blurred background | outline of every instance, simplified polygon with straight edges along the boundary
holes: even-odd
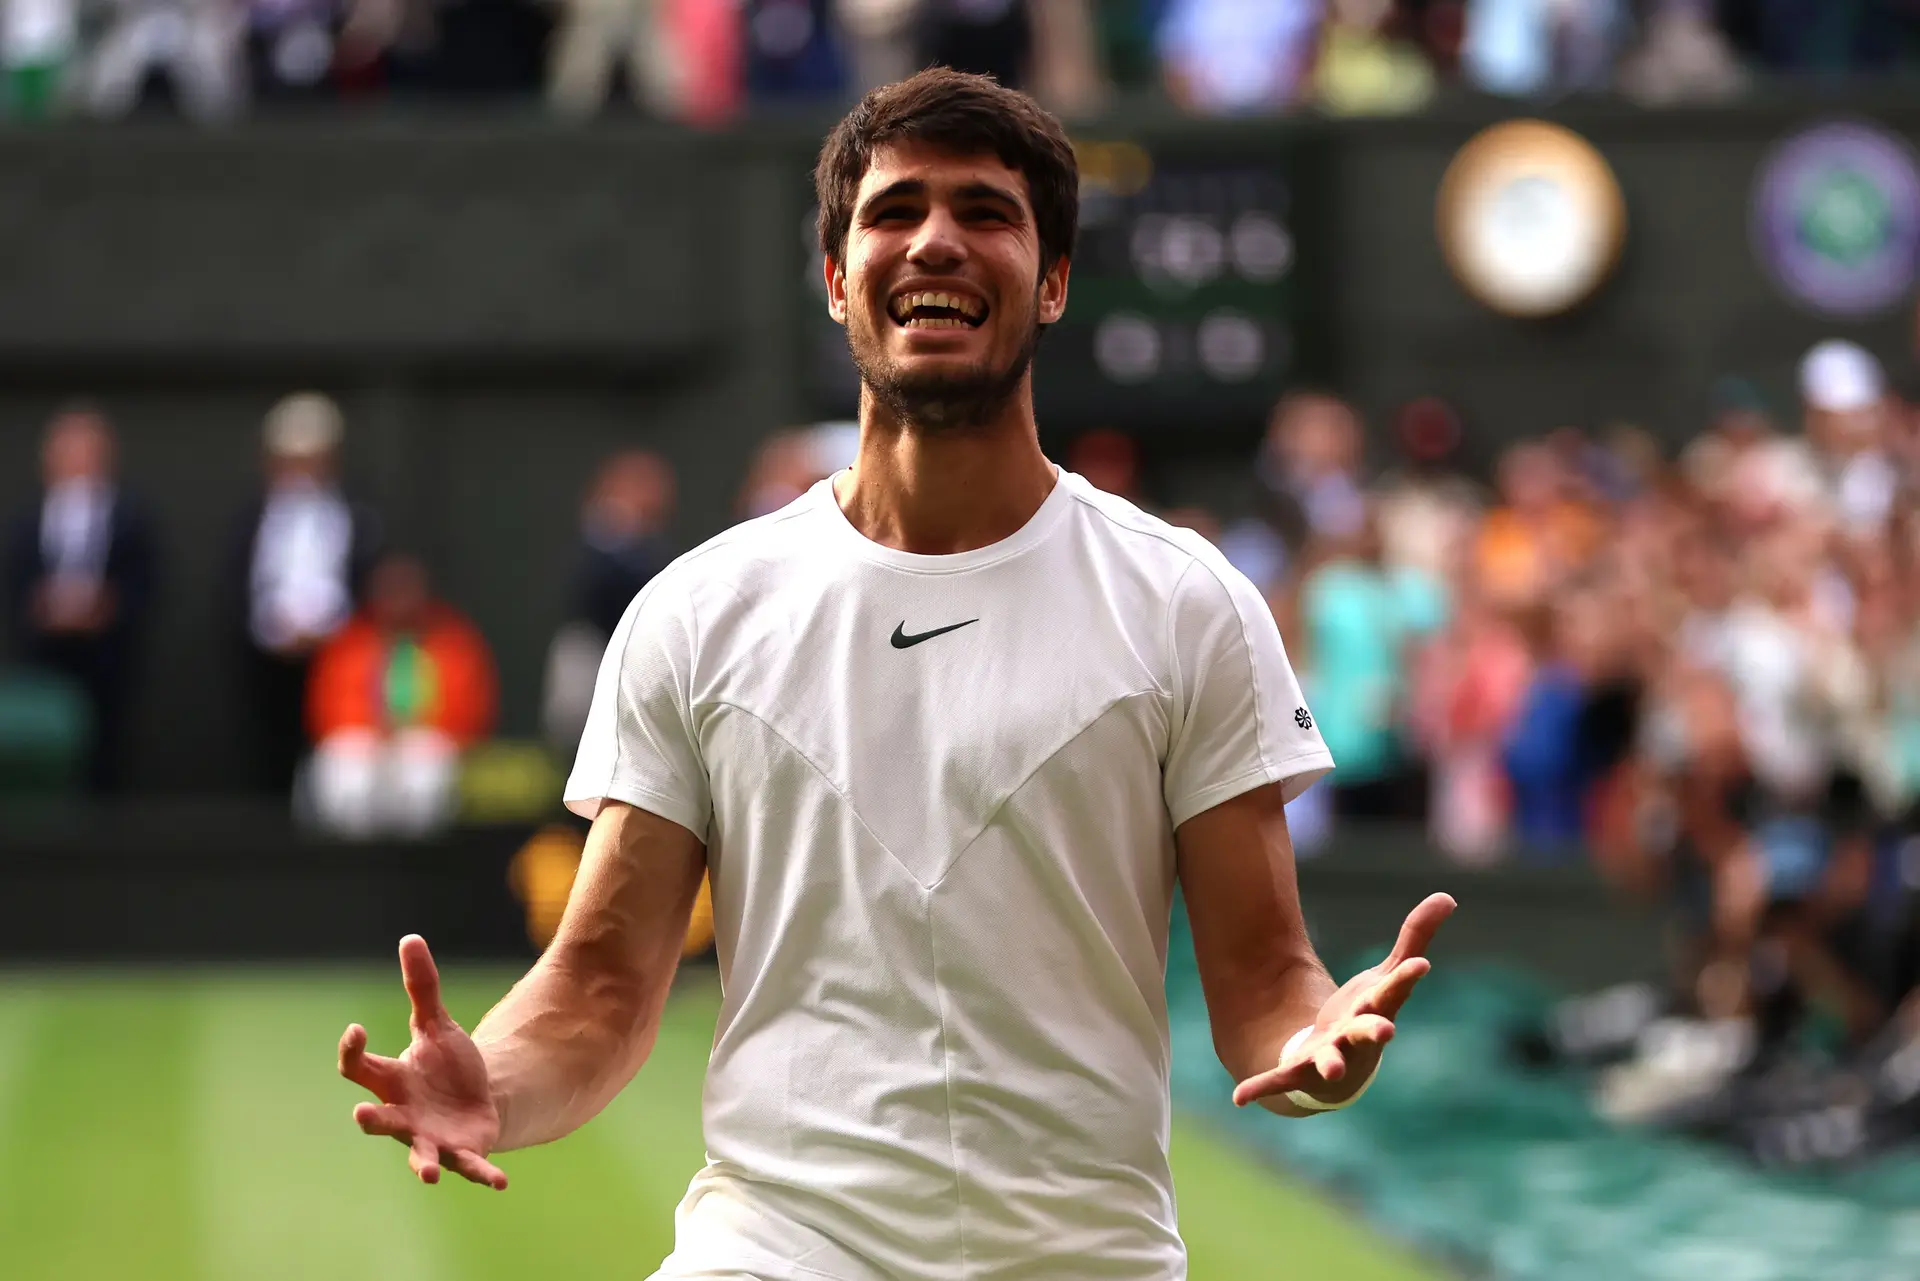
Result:
[[[1211,539],[1266,592],[1340,770],[1290,807],[1309,925],[1337,973],[1369,963],[1419,896],[1445,887],[1464,905],[1365,1107],[1300,1125],[1232,1112],[1178,917],[1171,964],[1181,1211],[1198,1281],[1334,1274],[1359,1278],[1898,1278],[1920,1265],[1920,323],[1920,4],[1909,0],[0,0],[0,1199],[0,1276],[16,1279],[646,1275],[669,1244],[671,1208],[700,1158],[696,1097],[718,996],[702,918],[655,1061],[605,1117],[562,1145],[507,1157],[512,1193],[413,1186],[398,1152],[356,1134],[332,1046],[355,1018],[391,1053],[405,1038],[393,943],[419,930],[447,963],[456,1014],[475,1019],[547,941],[574,875],[583,831],[556,803],[605,639],[629,598],[671,558],[736,521],[775,509],[851,458],[856,382],[819,293],[808,168],[823,131],[863,89],[939,61],[1029,88],[1071,123],[1085,180],[1072,304],[1036,369],[1042,442],[1063,465]]]

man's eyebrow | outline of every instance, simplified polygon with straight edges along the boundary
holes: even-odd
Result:
[[[885,200],[902,196],[916,196],[925,194],[926,184],[922,179],[900,179],[874,193],[861,202],[860,208],[865,210]]]
[[[1023,203],[1018,195],[1009,189],[982,181],[978,181],[964,185],[955,194],[962,199],[988,199],[995,200],[1020,208]]]

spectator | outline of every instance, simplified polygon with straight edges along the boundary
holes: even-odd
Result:
[[[1806,439],[1813,448],[1822,477],[1826,506],[1838,516],[1844,530],[1854,536],[1869,534],[1886,526],[1901,477],[1888,452],[1895,416],[1879,361],[1856,344],[1836,339],[1817,344],[1802,358],[1799,373]]]
[[[989,75],[1011,87],[1026,88],[1034,50],[1034,25],[1029,0],[918,0],[917,37],[918,65],[946,65],[962,71]]]
[[[1264,518],[1295,554],[1311,539],[1347,540],[1358,533],[1367,513],[1360,477],[1362,434],[1359,416],[1343,400],[1317,392],[1298,392],[1282,398],[1271,415],[1256,470],[1259,503]]]
[[[115,11],[90,58],[82,91],[88,111],[100,117],[124,116],[139,105],[150,78],[159,77],[169,87],[180,108],[192,119],[213,120],[228,118],[242,110],[247,102],[244,11],[225,0],[113,0]]]
[[[120,790],[125,727],[139,647],[153,590],[155,551],[147,520],[117,482],[114,438],[105,417],[93,407],[75,406],[58,413],[48,428],[43,449],[43,489],[32,510],[15,526],[6,561],[6,606],[16,655],[28,664],[60,674],[85,690],[93,722],[87,772],[90,789],[104,794]]]
[[[1066,466],[1071,471],[1082,476],[1097,488],[1144,507],[1145,503],[1140,490],[1141,471],[1138,445],[1129,435],[1107,428],[1098,428],[1082,433],[1073,440],[1067,451]]]
[[[1407,749],[1400,730],[1406,710],[1411,649],[1441,621],[1445,611],[1431,600],[1438,586],[1416,580],[1399,580],[1382,564],[1377,526],[1369,519],[1353,534],[1315,548],[1309,559],[1316,562],[1300,583],[1299,632],[1304,642],[1303,681],[1322,734],[1340,762],[1339,777],[1332,778],[1334,812],[1341,817],[1421,819],[1426,815],[1427,785],[1424,767]]]
[[[232,574],[244,649],[245,706],[252,723],[254,785],[264,792],[288,796],[306,745],[305,706],[313,655],[349,622],[358,590],[378,550],[378,526],[370,511],[347,501],[339,486],[338,456],[344,425],[337,405],[323,394],[304,392],[286,396],[269,411],[263,426],[265,486],[240,525]]]
[[[1392,0],[1332,0],[1314,71],[1315,98],[1325,111],[1336,116],[1398,114],[1420,109],[1431,99],[1436,85],[1432,69],[1418,48],[1392,35],[1388,29],[1395,12]]]
[[[1525,640],[1499,611],[1469,586],[1458,603],[1453,623],[1436,640],[1420,649],[1413,685],[1412,724],[1419,749],[1432,766],[1429,808],[1431,833],[1441,850],[1466,863],[1486,863],[1505,847],[1511,801],[1499,750],[1530,683],[1532,662]]]
[[[460,755],[491,732],[496,706],[495,672],[487,644],[470,622],[431,596],[426,571],[418,560],[396,554],[381,561],[370,574],[364,609],[320,650],[313,667],[309,695],[309,724],[315,746],[310,765],[309,799],[314,817],[324,829],[352,838],[427,835],[445,825],[453,815]]]
[[[854,90],[860,94],[911,75],[916,68],[916,22],[921,0],[838,0],[837,18],[847,41]]]
[[[1605,533],[1597,514],[1574,494],[1562,464],[1547,445],[1527,441],[1510,448],[1500,463],[1499,482],[1503,504],[1486,516],[1475,545],[1476,572],[1496,602],[1505,608],[1526,609],[1538,603],[1585,564]]]
[[[1600,89],[1607,85],[1618,48],[1626,32],[1628,15],[1621,0],[1468,0],[1462,61],[1473,84],[1487,92],[1509,96],[1532,96],[1556,90]]]
[[[562,0],[559,27],[552,46],[548,85],[549,103],[564,113],[583,116],[596,114],[607,104],[616,68],[624,68],[627,92],[635,104],[665,118],[679,116],[676,50],[663,17],[668,0]]]
[[[1715,24],[1712,0],[1653,0],[1640,45],[1624,61],[1619,74],[1624,93],[1649,107],[1722,100],[1736,95],[1745,87],[1746,77],[1731,43]]]
[[[581,512],[581,546],[568,618],[548,648],[543,721],[550,746],[568,759],[578,747],[602,656],[629,604],[674,556],[664,532],[674,507],[674,476],[666,464],[652,453],[636,450],[620,453],[603,463]]]
[[[333,29],[341,15],[338,0],[252,0],[246,5],[248,30],[246,40],[252,95],[256,102],[310,100],[332,91],[328,79],[335,57]]]
[[[1603,601],[1589,593],[1534,610],[1532,675],[1503,743],[1503,762],[1512,797],[1514,833],[1523,850],[1533,857],[1558,860],[1572,857],[1586,831],[1586,791],[1599,774],[1584,748],[1581,719],[1588,705],[1589,690],[1603,661],[1606,623]]]
[[[834,25],[831,0],[744,0],[742,7],[745,25],[745,80],[748,97],[754,105],[772,107],[787,103],[838,101],[848,90],[848,75]]]
[[[52,113],[58,104],[66,78],[78,52],[79,17],[77,0],[6,0],[0,11],[0,74],[5,77],[4,114],[17,119],[41,119]]]
[[[1168,0],[1156,36],[1167,93],[1184,108],[1203,114],[1218,115],[1279,111],[1291,107],[1306,94],[1324,0]]]

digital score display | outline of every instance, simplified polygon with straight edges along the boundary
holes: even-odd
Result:
[[[1082,171],[1081,220],[1066,316],[1046,336],[1036,363],[1036,409],[1047,434],[1109,425],[1142,434],[1225,430],[1259,424],[1278,395],[1304,374],[1317,372],[1317,354],[1301,342],[1307,326],[1302,299],[1296,176],[1290,153],[1267,147],[1250,157],[1194,156],[1190,145],[1079,141],[1076,145]],[[823,417],[850,416],[856,407],[857,385],[840,328],[826,317],[810,211],[807,223],[810,383]]]

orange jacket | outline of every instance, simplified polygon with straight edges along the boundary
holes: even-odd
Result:
[[[489,648],[475,627],[446,606],[435,606],[416,639],[423,656],[419,712],[403,723],[396,723],[388,706],[387,685],[395,638],[384,633],[363,616],[354,619],[322,647],[315,659],[308,685],[308,725],[316,742],[344,729],[369,729],[384,732],[411,727],[437,729],[464,747],[484,738],[492,729],[497,703],[496,679]]]

